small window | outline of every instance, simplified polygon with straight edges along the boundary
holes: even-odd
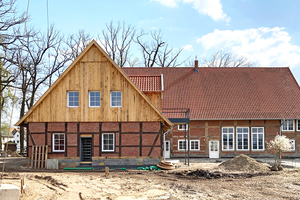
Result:
[[[282,131],[294,131],[294,120],[282,120]]]
[[[249,128],[247,127],[237,127],[236,130],[236,134],[237,150],[249,150]]]
[[[183,125],[178,125],[178,130],[184,130],[182,131],[187,130],[188,130],[188,124],[181,124]]]
[[[115,92],[111,92],[111,107],[122,107],[122,93],[119,91],[113,91]]]
[[[190,150],[200,150],[200,140],[190,140]]]
[[[106,133],[102,134],[102,151],[105,152],[114,152],[115,146],[114,137],[114,133]]]
[[[289,141],[291,145],[290,151],[295,151],[295,140],[289,140]]]
[[[67,103],[68,107],[78,107],[79,105],[79,92],[77,91],[68,91],[67,94]]]
[[[90,91],[89,94],[89,107],[100,107],[100,92],[94,91]]]
[[[264,150],[264,128],[262,127],[253,127],[251,128],[252,136],[252,150]]]
[[[227,151],[233,151],[234,149],[234,128],[232,127],[223,127],[222,130],[222,150]]]
[[[185,150],[186,149],[187,151],[186,142],[185,140],[178,140],[178,150]]]
[[[300,120],[297,120],[297,131],[300,131]]]
[[[65,150],[65,134],[63,133],[54,133],[53,136],[53,152],[64,152]]]

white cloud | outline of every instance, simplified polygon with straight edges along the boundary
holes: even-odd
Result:
[[[151,3],[153,1],[157,1],[161,3],[161,4],[166,6],[169,7],[178,7],[177,2],[181,0],[151,0]]]
[[[230,22],[231,18],[226,15],[223,11],[222,9],[222,5],[220,2],[220,0],[183,0],[184,3],[189,3],[193,4],[193,8],[197,10],[200,14],[207,15],[213,19],[213,20],[218,21],[220,20],[225,21],[228,23]]]
[[[220,2],[220,0],[150,0],[152,1],[156,1],[168,7],[178,7],[178,3],[181,2],[189,4],[192,4],[193,8],[197,10],[200,14],[205,15],[207,15],[216,21],[225,21],[228,23],[229,23],[231,19],[223,12],[222,5]]]
[[[193,46],[189,44],[182,46],[183,50],[188,51],[193,51]]]
[[[205,50],[213,50],[215,51],[221,49],[232,52],[238,55],[245,56],[252,61],[254,61],[257,65],[262,66],[286,66],[295,67],[300,66],[300,47],[296,45],[290,44],[291,36],[282,28],[277,27],[273,28],[262,27],[257,29],[235,30],[227,30],[221,31],[216,29],[213,33],[210,33],[198,39],[197,42],[201,44]]]

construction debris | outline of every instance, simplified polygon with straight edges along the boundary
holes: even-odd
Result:
[[[158,164],[157,165],[158,167],[165,170],[171,170],[175,169],[175,165],[171,162],[163,161],[163,160]]]
[[[226,161],[222,163],[217,167],[220,169],[230,171],[268,171],[270,170],[267,164],[260,163],[246,155],[242,154],[238,156],[237,156],[234,158]]]

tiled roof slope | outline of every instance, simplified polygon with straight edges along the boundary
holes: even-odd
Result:
[[[129,76],[129,77],[136,85],[141,91],[146,92],[153,92],[162,91],[162,88],[161,75],[157,76],[144,76],[140,75],[142,76]]]
[[[164,88],[162,104],[162,108],[190,108],[190,119],[296,119],[300,119],[300,88],[289,68],[260,68],[256,67],[248,68],[199,68],[199,72],[195,73],[191,67],[178,67],[174,68],[122,68],[130,76],[142,75],[143,76],[157,76],[163,73],[164,81]]]

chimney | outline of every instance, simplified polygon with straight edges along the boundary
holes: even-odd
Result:
[[[195,61],[194,68],[194,72],[198,73],[199,72],[198,63],[197,56],[195,56]]]

